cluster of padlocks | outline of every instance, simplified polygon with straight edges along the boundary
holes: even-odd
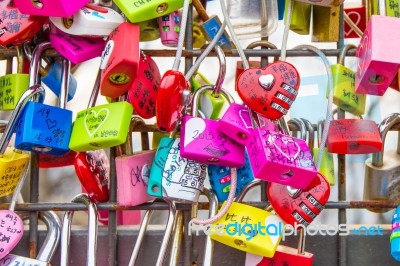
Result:
[[[24,231],[23,221],[29,214],[14,212],[16,198],[28,173],[31,153],[39,154],[39,167],[45,168],[75,165],[76,175],[85,192],[71,201],[84,203],[88,207],[89,232],[96,234],[98,215],[96,204],[109,201],[109,175],[110,161],[104,149],[115,148],[117,155],[114,161],[117,179],[117,205],[130,207],[158,200],[167,202],[170,214],[162,247],[158,255],[157,265],[162,265],[176,218],[176,202],[197,205],[200,195],[206,195],[214,209],[206,221],[193,216],[192,224],[211,225],[214,229],[211,239],[258,257],[258,265],[312,265],[314,255],[304,251],[303,244],[296,249],[280,245],[284,225],[299,226],[300,233],[321,213],[330,196],[330,186],[335,184],[333,154],[374,154],[366,163],[364,200],[399,200],[399,187],[392,177],[398,169],[388,159],[399,156],[399,150],[383,157],[383,143],[389,130],[400,124],[400,113],[391,114],[378,125],[375,121],[363,119],[367,94],[382,96],[389,87],[398,88],[399,57],[394,54],[397,44],[383,28],[400,22],[387,14],[373,15],[362,25],[349,21],[351,12],[357,9],[348,9],[345,15],[347,37],[361,37],[360,46],[346,45],[341,48],[338,64],[330,65],[323,52],[311,45],[300,45],[294,50],[308,50],[320,57],[326,66],[328,81],[326,118],[315,124],[306,119],[291,119],[286,122],[285,117],[298,95],[300,76],[295,66],[286,61],[286,43],[289,30],[302,34],[309,34],[312,27],[312,41],[338,41],[338,34],[326,30],[339,27],[339,7],[343,1],[285,1],[286,21],[281,56],[263,68],[259,62],[248,61],[229,21],[225,1],[221,0],[221,8],[224,14],[223,23],[216,16],[209,18],[201,0],[157,0],[137,1],[115,0],[107,5],[81,0],[1,0],[0,5],[0,46],[17,52],[17,74],[12,73],[13,58],[7,60],[6,75],[0,77],[0,109],[12,113],[0,141],[0,198],[15,193],[9,210],[0,210],[0,265],[47,265],[55,251],[58,241],[62,237],[61,265],[68,265],[69,236],[73,212],[67,212],[62,223],[52,210],[39,212],[39,217],[49,228],[48,239],[35,260],[10,254],[19,243]],[[73,67],[96,57],[101,57],[96,80],[86,109],[79,111],[73,121],[73,114],[65,104],[74,97],[78,83],[71,73]],[[186,28],[189,9],[193,5],[202,21],[194,25],[194,48],[202,48],[194,65],[185,74],[180,69]],[[139,42],[161,40],[160,47],[176,47],[176,58],[170,70],[160,74],[156,61],[140,49]],[[242,59],[237,66],[235,91],[243,102],[236,103],[230,91],[222,88],[226,72],[225,51],[235,48]],[[150,150],[132,153],[132,131],[145,125],[155,128]],[[270,204],[266,210],[241,203],[247,190],[266,181],[265,193]],[[215,52],[219,65],[218,80],[213,84],[197,71],[200,63],[211,51]],[[42,82],[60,98],[58,106],[44,105],[45,91]],[[359,60],[356,71],[344,66],[344,57],[353,48]],[[334,119],[333,105],[360,119]],[[259,47],[277,49],[275,45],[265,40],[248,45],[245,50]],[[142,238],[137,239],[129,265],[136,263]],[[139,235],[143,237],[151,212],[143,217]],[[88,254],[95,254],[96,237],[88,241]],[[107,97],[109,104],[96,104],[98,94]],[[269,11],[279,6],[268,1],[262,1]],[[397,244],[400,235],[394,230],[390,240]],[[96,257],[88,255],[88,265],[96,265]],[[232,223],[247,228],[241,235]],[[375,212],[385,212],[390,209],[369,208]],[[149,125],[146,119],[156,119],[156,125]],[[271,226],[277,230],[275,235],[268,230]],[[399,229],[396,215],[394,229]],[[204,187],[207,179],[211,187]],[[10,142],[15,132],[15,143]],[[217,203],[222,203],[217,214]],[[379,6],[380,13],[387,8]],[[299,132],[291,134],[289,128]]]

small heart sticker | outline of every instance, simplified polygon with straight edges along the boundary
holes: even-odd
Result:
[[[107,108],[102,108],[97,112],[94,110],[90,110],[86,115],[84,123],[85,127],[86,130],[90,138],[91,137],[101,128],[101,127],[107,119],[109,115],[109,109]]]
[[[18,244],[22,237],[24,232],[23,222],[21,218],[14,212],[6,210],[0,210],[0,259],[3,258],[12,251],[17,244]]]

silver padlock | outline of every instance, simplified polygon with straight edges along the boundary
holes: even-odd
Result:
[[[55,212],[51,211],[40,211],[39,214],[39,219],[43,221],[47,228],[47,235],[41,248],[38,253],[36,259],[33,259],[11,254],[9,254],[0,260],[0,265],[9,266],[19,265],[24,266],[48,266],[54,255],[57,249],[59,242],[61,234],[61,224],[60,220]],[[30,216],[28,212],[24,212],[22,214],[18,213],[23,220],[28,220]]]
[[[364,197],[364,200],[381,200],[385,201],[390,199],[400,199],[400,193],[399,181],[400,175],[400,146],[398,145],[397,150],[393,150],[384,152],[383,148],[381,153],[374,153],[371,158],[367,159],[365,163]],[[392,113],[379,124],[379,130],[382,141],[384,142],[387,134],[389,130],[400,123],[400,113]],[[386,212],[392,210],[387,208],[366,208],[370,211],[380,213]]]
[[[96,266],[97,235],[98,225],[98,217],[97,206],[93,202],[93,201],[88,194],[79,194],[72,199],[72,202],[77,203],[83,203],[87,206],[88,210],[88,230],[87,253],[87,257],[86,266]],[[63,224],[61,240],[61,245],[60,266],[66,266],[70,264],[68,260],[69,256],[70,238],[72,219],[75,211],[67,211],[64,216],[63,220]]]
[[[175,202],[170,200],[166,198],[161,199],[168,204],[169,208],[169,213],[166,227],[165,232],[158,255],[156,266],[162,266],[165,257],[169,242],[171,236],[173,231],[174,223],[176,219],[177,213]],[[145,233],[150,220],[154,210],[147,210],[144,216],[139,230],[137,239],[130,259],[128,266],[136,265],[138,257]]]

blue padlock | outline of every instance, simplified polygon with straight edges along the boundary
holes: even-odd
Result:
[[[213,165],[208,165],[208,173],[210,180],[210,184],[212,189],[217,196],[219,203],[227,200],[229,194],[231,182],[230,176],[231,172],[229,167]],[[237,169],[237,185],[235,195],[236,198],[241,192],[250,182],[254,180],[254,176],[248,155],[246,150],[245,159],[245,163],[242,167]]]
[[[397,206],[395,214],[393,215],[392,222],[392,232],[390,236],[391,252],[392,257],[396,260],[400,262],[400,206]]]
[[[282,20],[284,19],[285,3],[287,1],[283,0],[277,0],[278,6],[278,20]]]
[[[19,149],[54,155],[61,155],[69,151],[68,147],[72,128],[72,111],[64,109],[66,104],[66,98],[68,87],[68,78],[70,67],[70,62],[64,59],[63,62],[62,73],[63,79],[61,93],[59,98],[60,102],[60,107],[49,106],[39,102],[31,101],[26,104],[18,121],[16,131],[15,147]],[[38,73],[39,64],[43,51],[52,47],[50,42],[38,44],[33,53],[30,67],[31,71],[29,86],[38,85],[39,78]]]

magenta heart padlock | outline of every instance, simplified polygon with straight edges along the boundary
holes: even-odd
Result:
[[[247,147],[247,149],[253,171],[255,177],[264,180],[302,189],[306,189],[318,173],[313,160],[312,154],[304,140],[296,138],[277,132],[257,128],[252,130],[251,139]]]
[[[249,108],[243,105],[235,103],[231,103],[227,110],[217,124],[218,130],[242,145],[247,145],[250,139],[252,125],[250,117]]]
[[[218,130],[217,124],[220,121],[197,117],[196,117],[198,110],[198,101],[202,93],[208,90],[214,90],[213,86],[206,85],[197,90],[193,95],[191,115],[186,115],[182,118],[180,152],[181,157],[203,163],[239,168],[244,165],[245,159],[245,147],[227,136]],[[227,93],[221,88],[221,93],[228,99]]]
[[[400,36],[400,22],[399,18],[376,15],[372,15],[364,32],[356,53],[356,55],[359,59],[355,80],[355,89],[356,93],[375,95],[379,96],[383,95],[392,82],[396,75],[400,66],[400,53],[396,52],[398,48],[397,42],[393,41],[393,36]],[[390,24],[390,28],[386,26]]]
[[[90,1],[88,0],[76,0],[72,1],[56,0],[14,0],[15,4],[20,11],[24,14],[43,16],[50,17],[50,16],[59,17],[69,17],[78,11],[82,7]]]

